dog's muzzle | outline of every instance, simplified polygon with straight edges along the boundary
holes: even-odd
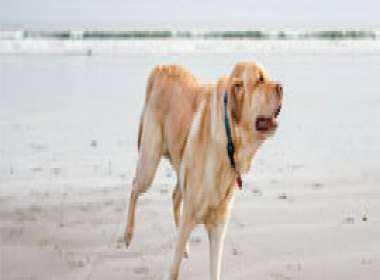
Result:
[[[280,105],[271,117],[267,117],[261,116],[256,119],[256,130],[262,132],[266,132],[271,131],[277,128],[278,125],[277,118],[280,113],[281,109],[281,105]]]

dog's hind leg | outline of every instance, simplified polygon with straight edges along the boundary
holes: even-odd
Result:
[[[180,188],[179,190],[179,186],[178,182],[177,182],[172,194],[173,210],[175,224],[178,229],[180,217],[180,209],[182,198],[182,194]]]
[[[173,205],[173,211],[175,224],[178,230],[180,219],[181,203],[183,198],[181,190],[180,190],[178,182],[177,183],[174,190],[172,195]],[[184,253],[184,257],[187,258],[188,258],[189,254],[189,246],[187,242],[187,244]]]
[[[132,190],[131,192],[128,211],[127,225],[124,236],[124,240],[126,244],[127,248],[128,248],[131,242],[133,234],[134,229],[135,217],[136,206],[138,197],[138,193]]]
[[[127,247],[130,245],[134,231],[135,215],[137,203],[139,195],[145,193],[149,188],[153,179],[162,154],[162,132],[161,128],[157,123],[152,113],[144,115],[143,131],[141,140],[138,160],[132,187],[128,212],[128,219],[124,237]]]

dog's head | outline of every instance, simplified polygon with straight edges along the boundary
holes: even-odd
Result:
[[[234,68],[229,78],[228,85],[230,93],[230,102],[231,114],[237,123],[253,129],[262,134],[270,134],[274,132],[277,127],[277,118],[280,112],[281,108],[283,92],[282,86],[280,82],[276,82],[271,80],[262,67],[254,63],[238,63]]]

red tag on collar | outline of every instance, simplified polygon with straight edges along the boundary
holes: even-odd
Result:
[[[238,173],[236,177],[236,183],[240,190],[242,190],[242,179],[240,174]]]

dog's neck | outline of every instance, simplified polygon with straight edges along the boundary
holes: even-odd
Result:
[[[232,134],[232,139],[234,147],[234,154],[235,168],[239,174],[246,174],[249,170],[254,156],[258,149],[264,141],[264,139],[260,132],[256,131],[254,126],[252,120],[242,117],[238,122],[234,117],[230,117],[230,123]],[[229,117],[231,114],[229,111]]]
[[[241,123],[237,123],[236,120],[232,120],[232,124],[234,136],[235,144],[234,142],[235,148],[235,157],[236,167],[242,175],[249,171],[253,158],[255,154],[261,145],[265,141],[261,138],[260,138],[258,133],[252,125]]]
[[[244,115],[238,122],[231,114],[230,104],[227,105],[229,119],[231,130],[231,135],[234,147],[234,154],[235,168],[237,173],[244,174],[248,172],[255,153],[264,141],[260,132],[256,131],[253,121],[244,117]],[[224,97],[225,91],[229,96],[228,88],[226,80],[219,80],[216,89],[218,90],[209,97],[211,117],[210,122],[210,137],[214,142],[214,146],[219,148],[217,149],[226,155],[225,159],[227,165],[232,169],[234,169],[230,162],[227,149],[227,137],[225,123],[225,116]]]

